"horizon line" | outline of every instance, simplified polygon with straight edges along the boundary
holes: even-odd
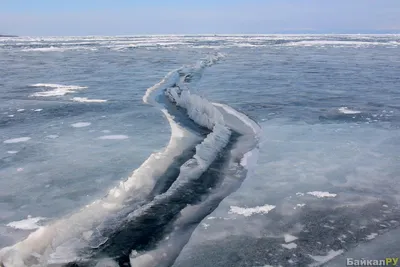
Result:
[[[322,33],[324,32],[318,33],[310,33],[306,32],[302,33],[295,32],[291,33],[286,32],[280,33],[154,33],[132,34],[117,34],[113,35],[103,34],[98,34],[76,35],[26,35],[4,34],[0,34],[0,37],[8,37],[12,38],[19,37],[122,37],[145,36],[260,36],[283,35],[288,35],[286,36],[293,35],[400,35],[400,30],[397,32],[367,32],[355,33],[357,32],[351,33],[348,32],[344,33],[336,32]]]

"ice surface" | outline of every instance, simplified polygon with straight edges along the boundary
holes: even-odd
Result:
[[[297,244],[293,243],[288,243],[290,244],[281,244],[282,247],[288,249],[293,249],[297,248]]]
[[[126,135],[106,135],[98,137],[98,139],[105,140],[122,140],[127,139],[130,137]]]
[[[318,262],[310,265],[311,266],[319,266],[329,261],[338,256],[344,252],[344,250],[340,250],[334,251],[336,250],[330,250],[325,256],[321,256],[317,255],[317,256],[310,255],[310,257],[316,261]]]
[[[2,200],[0,214],[10,217],[6,222],[25,217],[28,211],[41,209],[50,214],[65,215],[103,194],[105,188],[111,188],[120,177],[127,177],[152,151],[160,149],[168,140],[168,122],[156,119],[161,116],[135,99],[145,87],[153,83],[168,70],[207,51],[200,47],[225,49],[233,55],[212,70],[197,88],[205,98],[227,103],[259,120],[263,120],[263,145],[259,150],[259,164],[251,179],[246,179],[240,189],[222,202],[208,228],[198,227],[190,241],[186,256],[212,258],[212,254],[195,246],[200,242],[247,266],[271,265],[288,264],[285,253],[291,253],[296,250],[281,249],[282,237],[286,232],[302,238],[298,249],[306,259],[309,255],[324,255],[331,238],[347,247],[357,245],[351,242],[376,242],[367,240],[369,233],[389,232],[396,221],[393,202],[399,201],[398,193],[398,106],[388,92],[395,89],[390,86],[398,70],[397,55],[390,52],[391,40],[400,40],[395,36],[278,36],[257,36],[222,36],[92,37],[23,37],[14,41],[23,43],[12,48],[2,40],[0,50],[9,49],[12,53],[4,52],[5,58],[31,46],[76,46],[80,43],[100,49],[106,60],[100,63],[90,50],[80,53],[65,50],[63,54],[51,53],[25,53],[21,60],[14,56],[15,67],[35,65],[35,76],[47,81],[69,84],[87,83],[94,90],[77,102],[74,98],[24,99],[27,94],[42,90],[42,88],[26,88],[26,84],[40,81],[32,79],[5,79],[3,89],[13,88],[12,95],[3,94],[14,101],[3,101],[5,106],[1,141],[20,136],[31,136],[35,142],[4,145],[0,184]],[[109,199],[118,197],[118,201],[91,206],[97,212],[76,218],[71,225],[105,215],[102,210],[113,210],[125,195],[136,196],[151,187],[166,159],[176,157],[179,153],[157,153],[134,174]],[[257,206],[261,203],[275,204],[276,208],[266,216],[240,216],[229,214],[230,206],[244,208]],[[102,129],[129,136],[129,140],[122,142],[98,142]],[[181,139],[187,140],[187,133],[179,124],[171,125],[174,140],[172,147],[179,150]],[[76,121],[89,121],[97,123],[94,132],[76,130],[68,126]],[[247,245],[253,249],[232,257],[233,246],[232,235],[248,238],[239,242],[244,250]],[[342,211],[341,215],[310,229],[311,222],[320,222],[320,217],[333,215],[323,211],[332,207]],[[10,245],[25,237],[8,232],[4,236],[0,228],[1,244]],[[339,120],[318,121],[318,116],[327,112],[332,109]],[[336,197],[316,197],[305,192],[321,192],[336,193]],[[236,159],[238,164],[248,166],[250,153]],[[350,48],[361,46],[354,41],[371,44],[366,50]],[[371,220],[367,215],[377,210],[379,221]],[[84,101],[110,99],[106,105]],[[300,42],[296,48],[288,47],[299,41],[313,41],[312,46]],[[350,210],[360,215],[360,221],[346,214]],[[61,135],[58,139],[50,141],[44,137],[51,134]],[[368,203],[378,203],[373,209],[361,210]],[[117,52],[108,50],[120,46],[130,47]],[[123,157],[131,159],[132,163],[118,164]],[[266,247],[271,250],[278,248],[280,252],[267,255]],[[335,38],[347,43],[327,44]],[[20,106],[31,112],[15,113]],[[66,171],[63,163],[77,167]],[[97,76],[107,72],[113,79]],[[349,219],[356,230],[343,223]],[[19,151],[17,155],[6,155],[7,151]],[[337,108],[347,106],[346,115]],[[365,124],[366,118],[371,117],[370,127]],[[43,112],[32,112],[38,107],[43,107]],[[94,66],[100,72],[88,73]],[[365,57],[366,53],[374,52],[374,57]],[[171,53],[166,50],[174,47],[180,47]],[[294,266],[299,263],[289,254]],[[312,234],[322,232],[324,239]],[[218,248],[212,246],[214,241],[222,245]],[[273,237],[262,243],[265,235]],[[356,232],[365,226],[363,235]],[[15,117],[11,120],[6,116],[14,113]],[[86,60],[75,61],[76,55]],[[48,71],[47,66],[53,66],[55,71]],[[292,221],[298,222],[299,226],[293,227]],[[274,264],[266,259],[278,259]],[[339,242],[336,238],[348,235]],[[253,52],[247,47],[258,47]],[[306,203],[306,207],[294,209]],[[43,91],[54,90],[43,87]],[[156,48],[150,52],[147,47]],[[379,86],[379,94],[374,93]],[[13,207],[18,207],[9,215]],[[31,242],[35,246],[41,242]]]
[[[254,150],[248,152],[244,154],[243,158],[241,159],[240,164],[244,167],[248,169],[252,169],[255,165],[256,163],[256,159],[258,159],[259,150],[258,149],[254,149]]]

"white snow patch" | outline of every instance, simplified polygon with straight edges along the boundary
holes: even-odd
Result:
[[[37,92],[31,95],[31,96],[38,97],[44,97],[61,96],[65,95],[69,93],[73,93],[79,90],[87,88],[87,87],[71,85],[50,84],[44,83],[37,83],[39,84],[34,84],[30,86],[35,87],[50,88],[54,90],[47,91]]]
[[[366,236],[367,241],[368,240],[371,240],[377,237],[379,235],[376,233],[372,233]]]
[[[297,248],[297,244],[293,243],[288,243],[290,244],[281,244],[281,246],[287,249],[293,249]]]
[[[26,48],[21,50],[23,52],[42,52],[40,53],[47,52],[59,52],[61,53],[67,51],[78,51],[82,50],[89,51],[96,51],[97,49],[98,48],[90,47],[85,47],[81,46],[77,45],[79,46],[60,47],[51,46],[47,47],[46,47]]]
[[[75,128],[80,128],[89,126],[92,124],[89,122],[78,122],[70,125]]]
[[[298,238],[294,236],[289,234],[285,234],[284,237],[286,243],[289,243],[293,241],[298,239]]]
[[[7,151],[8,154],[14,154],[18,153],[18,151]]]
[[[325,224],[322,226],[325,228],[331,229],[335,229],[335,227]]]
[[[340,107],[338,110],[340,113],[349,115],[356,114],[360,114],[361,112],[362,111],[352,110],[346,107]]]
[[[11,118],[13,117],[16,116],[12,114],[7,116]]]
[[[298,192],[297,191],[296,196],[304,196],[304,193]]]
[[[18,109],[17,112],[21,112],[25,111],[25,109]]]
[[[128,139],[129,137],[125,135],[104,135],[106,136],[101,136],[97,139],[106,140],[121,140]]]
[[[43,110],[44,109],[34,109],[35,112],[39,112]]]
[[[20,221],[16,221],[8,223],[7,226],[10,227],[17,229],[24,230],[32,230],[37,229],[40,227],[37,223],[47,218],[42,217],[34,217],[28,216],[27,219],[22,220]]]
[[[230,206],[230,210],[229,213],[233,213],[246,216],[247,217],[252,215],[255,214],[261,213],[266,214],[270,211],[274,209],[276,206],[265,204],[267,205],[262,206],[258,206],[253,208],[244,208],[236,206]]]
[[[89,99],[85,97],[75,97],[71,99],[76,102],[87,103],[103,103],[108,101],[109,100],[97,99]]]
[[[291,46],[320,47],[330,46],[335,47],[356,47],[375,46],[382,46],[380,45],[387,46],[392,46],[396,44],[392,43],[373,42],[367,41],[361,41],[339,40],[323,40],[319,39],[321,40],[307,40],[291,42],[283,45],[284,46]]]
[[[9,139],[4,141],[3,143],[7,144],[16,143],[25,142],[31,139],[30,137],[21,137],[19,138]]]
[[[205,228],[203,229],[207,229],[210,225],[211,224],[202,223],[202,226]]]
[[[307,194],[315,196],[319,198],[328,197],[335,197],[338,195],[336,194],[327,192],[317,191],[313,191],[311,192],[307,192]]]

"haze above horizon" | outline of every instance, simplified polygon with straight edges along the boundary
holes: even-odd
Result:
[[[0,34],[26,35],[33,36],[92,35],[178,34],[255,34],[346,33],[400,33],[400,1],[396,0],[379,1],[375,0],[339,0],[335,1],[317,0],[247,0],[193,1],[173,0],[168,2],[157,0],[150,0],[145,2],[117,0],[113,1],[99,0],[89,0],[85,1],[71,0],[67,2],[44,0],[40,1],[16,0],[0,0]]]

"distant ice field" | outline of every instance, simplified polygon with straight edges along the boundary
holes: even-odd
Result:
[[[154,153],[152,160],[159,160],[174,134],[185,140],[177,146],[195,147],[197,138],[212,140],[222,148],[211,145],[195,159],[200,161],[214,153],[210,147],[218,150],[214,165],[203,165],[210,180],[219,179],[231,171],[229,157],[250,147],[253,132],[260,128],[257,151],[242,155],[235,166],[239,178],[244,165],[248,171],[236,190],[211,190],[181,211],[175,221],[161,215],[165,229],[158,241],[147,246],[138,244],[128,258],[133,266],[152,266],[161,259],[169,259],[165,266],[183,267],[190,266],[330,266],[344,266],[346,257],[358,257],[370,253],[380,253],[379,257],[399,257],[400,243],[387,238],[398,233],[400,222],[400,35],[175,35],[171,36],[138,36],[32,37],[0,38],[0,248],[11,246],[26,239],[28,235],[79,212],[81,208],[102,198],[113,188],[117,188]],[[156,204],[168,198],[169,203],[186,203],[187,194],[169,196],[159,192],[159,198],[130,215],[138,232],[151,231],[135,220],[159,210]],[[171,229],[198,214],[204,214],[198,225],[186,233]],[[205,214],[202,204],[212,205],[206,199],[221,199],[210,214]],[[89,235],[100,244],[103,239],[86,231],[77,235],[84,240]],[[117,254],[107,247],[103,249],[114,262]],[[143,101],[147,90],[153,92],[154,100]],[[201,96],[206,102],[184,95],[181,91]],[[228,135],[223,128],[212,128],[217,124],[226,126],[233,131]],[[142,201],[141,191],[137,190],[131,197]],[[193,151],[182,151],[182,158],[189,159]],[[71,257],[68,253],[57,253],[57,259]],[[5,266],[18,266],[15,260]],[[110,235],[107,240],[121,240]],[[26,261],[24,266],[38,266]],[[110,212],[103,220],[109,223]],[[193,181],[182,177],[176,181]],[[174,250],[167,250],[169,242]],[[387,242],[390,249],[382,249]],[[209,172],[219,170],[219,175]]]
[[[170,35],[114,36],[60,37],[17,37],[0,40],[0,49],[18,49],[22,52],[45,52],[86,51],[108,50],[121,51],[128,49],[161,49],[165,48],[174,49],[201,49],[208,48],[213,49],[236,48],[258,48],[274,46],[275,47],[285,46],[294,47],[298,46],[303,47],[360,47],[379,46],[395,48],[400,45],[400,36],[392,34],[388,35],[353,35],[349,34],[339,35],[320,34],[312,35],[282,35],[276,34],[274,35]]]

